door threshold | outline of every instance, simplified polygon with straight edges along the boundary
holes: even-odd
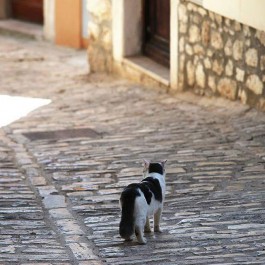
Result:
[[[169,87],[170,83],[170,70],[166,67],[155,62],[147,57],[140,55],[136,55],[138,56],[127,57],[123,59],[123,63],[128,65],[129,66],[142,73],[153,79],[160,84],[166,87]]]
[[[9,19],[5,20],[0,20],[0,30],[1,34],[17,36],[22,37],[39,40],[43,40],[43,26],[41,25],[21,21],[12,19]]]

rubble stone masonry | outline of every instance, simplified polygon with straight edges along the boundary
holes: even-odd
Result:
[[[90,42],[89,44],[88,53],[91,70],[92,72],[97,71],[105,71],[110,72],[112,68],[112,21],[111,0],[95,0],[91,1],[88,1],[88,10],[90,19],[88,27],[90,36],[89,37]]]
[[[258,109],[265,110],[265,91],[264,87],[265,79],[265,32],[257,30],[233,20],[226,18],[187,1],[182,1],[179,7],[179,84],[183,90],[192,90],[197,94],[209,96],[222,96],[232,100],[241,100],[244,104],[248,104],[257,107]]]

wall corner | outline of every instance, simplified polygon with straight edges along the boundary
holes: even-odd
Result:
[[[112,24],[113,26],[112,17],[112,5],[116,2],[109,0],[95,0],[91,1],[88,1],[88,10],[90,19],[88,27],[89,31],[89,35],[88,58],[90,66],[92,72],[112,72],[113,64],[113,39]]]

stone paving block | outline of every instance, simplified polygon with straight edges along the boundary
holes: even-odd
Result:
[[[82,261],[91,260],[95,260],[96,256],[93,253],[90,247],[89,247],[84,243],[72,243],[68,245],[77,259],[78,260]]]
[[[48,196],[49,195],[53,195],[57,193],[57,190],[52,186],[45,185],[47,186],[39,187],[37,188],[40,195],[40,196],[44,198]]]
[[[47,184],[45,178],[41,176],[39,177],[35,177],[31,178],[32,184],[36,186],[43,186]]]
[[[65,197],[61,195],[50,195],[46,196],[43,200],[44,205],[47,209],[58,208],[62,208],[66,207]]]
[[[83,235],[84,233],[80,228],[76,221],[73,219],[58,219],[57,218],[56,223],[62,234],[73,235]]]
[[[72,216],[70,212],[65,208],[55,208],[57,209],[53,209],[49,210],[49,212],[52,218],[57,219],[68,219],[72,218]]]

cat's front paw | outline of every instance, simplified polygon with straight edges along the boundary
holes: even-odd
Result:
[[[155,226],[154,228],[154,232],[162,233],[162,231],[159,226]]]
[[[147,243],[147,241],[144,237],[143,239],[139,240],[138,241],[139,244],[143,245]]]

